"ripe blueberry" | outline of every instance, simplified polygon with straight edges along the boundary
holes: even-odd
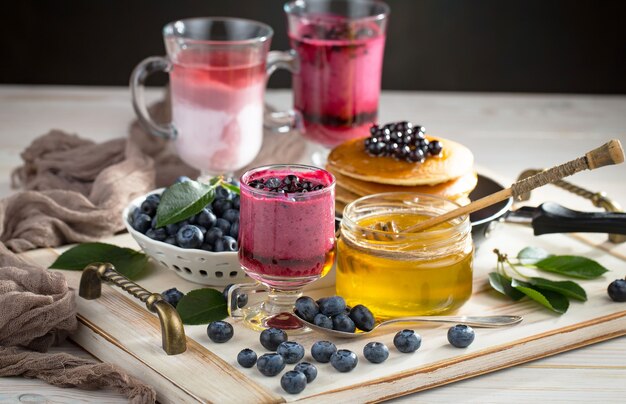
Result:
[[[420,347],[421,343],[421,335],[417,334],[412,330],[404,329],[406,330],[399,331],[394,337],[393,341],[394,345],[400,352],[405,353],[411,353],[415,351]]]
[[[360,304],[353,307],[350,311],[349,316],[352,320],[357,328],[364,331],[370,331],[374,328],[375,324],[375,320],[373,314],[368,308]]]
[[[134,219],[132,224],[134,229],[138,231],[143,234],[144,234],[151,228],[151,224],[152,220],[151,217],[143,213],[139,213]]]
[[[248,348],[246,348],[239,352],[237,356],[237,361],[242,367],[246,368],[250,368],[254,366],[256,364],[257,360],[257,354],[252,350]]]
[[[283,342],[287,341],[288,339],[286,332],[281,329],[275,328],[268,328],[261,332],[260,337],[260,342],[262,346],[271,351],[276,351],[277,347]]]
[[[161,295],[166,302],[167,302],[174,307],[177,307],[177,305],[180,300],[184,295],[185,294],[175,288],[171,288],[161,293]]]
[[[328,316],[334,316],[345,312],[346,308],[346,302],[342,297],[338,296],[333,296],[318,300],[319,311]]]
[[[386,345],[382,343],[378,342],[370,342],[366,344],[363,350],[363,354],[367,360],[373,363],[382,363],[387,359],[389,355],[389,351]]]
[[[610,283],[607,289],[608,294],[610,298],[614,301],[619,302],[626,302],[626,279],[617,279]]]
[[[294,368],[294,370],[304,373],[306,377],[307,383],[311,383],[317,376],[317,372],[318,374],[317,368],[312,364],[308,362],[302,362],[297,364]]]
[[[333,327],[334,330],[351,333],[355,332],[356,328],[354,323],[346,313],[342,313],[332,317]]]
[[[341,372],[348,372],[352,370],[356,367],[358,363],[358,359],[357,355],[353,352],[345,349],[341,349],[332,354],[330,361],[332,366],[337,370]]]
[[[214,342],[218,343],[222,343],[226,342],[232,338],[234,334],[234,330],[231,324],[227,322],[223,321],[213,321],[208,325],[207,330],[207,334],[210,339]]]
[[[281,378],[281,386],[287,393],[292,394],[298,394],[304,390],[307,384],[307,380],[305,374],[299,371],[292,370],[286,372]]]
[[[321,313],[318,313],[314,318],[313,323],[318,326],[321,327],[329,329],[333,329],[333,320],[329,317]]]
[[[469,346],[473,341],[475,337],[475,332],[470,326],[466,325],[455,325],[448,330],[447,335],[448,340],[450,344],[458,348],[464,348]]]
[[[301,360],[304,356],[305,352],[304,347],[300,344],[296,342],[292,341],[285,341],[278,345],[276,352],[281,355],[287,364],[291,364],[296,363]]]
[[[197,226],[191,225],[185,225],[179,229],[176,236],[177,244],[182,248],[197,248],[201,246],[203,242],[203,235],[201,231]]]
[[[306,296],[302,296],[297,299],[295,303],[296,314],[303,319],[308,322],[313,322],[315,317],[319,312],[319,308],[316,302],[310,297]]]
[[[282,356],[276,353],[267,353],[260,356],[257,361],[257,369],[264,375],[270,377],[275,376],[281,372],[286,366],[284,360]]]
[[[337,350],[336,346],[332,342],[328,341],[317,341],[312,345],[311,350],[311,354],[313,358],[317,361],[321,363],[328,363],[331,357]]]

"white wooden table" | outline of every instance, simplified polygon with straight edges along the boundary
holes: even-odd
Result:
[[[590,96],[530,95],[385,92],[381,101],[381,122],[407,119],[425,125],[431,134],[458,140],[473,149],[478,166],[511,183],[523,169],[546,167],[571,159],[612,138],[619,138],[626,146],[626,97]],[[520,402],[524,401],[623,402],[626,395],[626,338],[622,337],[566,353],[402,398],[397,402]],[[133,117],[128,90],[122,88],[44,87],[0,86],[0,197],[10,194],[10,171],[21,162],[18,154],[35,138],[53,128],[62,129],[98,141],[124,136]],[[86,391],[52,387],[38,381],[15,378],[0,379],[0,403],[9,402],[125,402],[124,398],[108,391]],[[573,182],[594,191],[605,190],[624,206],[626,202],[626,165],[577,174]],[[547,200],[554,200],[574,209],[592,210],[590,202],[549,186],[534,192],[531,202],[537,204]],[[290,94],[285,91],[271,91],[268,95],[269,102],[281,108],[290,105]],[[88,355],[85,351],[69,342],[55,349],[79,355]],[[157,100],[161,93],[153,90],[148,92],[149,99]],[[626,254],[626,245],[616,250]]]

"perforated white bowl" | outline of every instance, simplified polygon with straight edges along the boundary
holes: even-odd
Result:
[[[246,280],[247,276],[239,264],[237,252],[212,252],[196,249],[186,249],[155,240],[148,237],[132,228],[129,218],[132,213],[150,194],[161,194],[165,189],[161,188],[133,200],[123,211],[123,218],[126,228],[146,254],[163,266],[177,273],[180,277],[196,283],[213,286],[223,286],[233,283],[239,283]]]

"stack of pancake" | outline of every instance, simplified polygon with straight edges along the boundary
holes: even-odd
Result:
[[[473,156],[470,150],[461,144],[445,139],[426,136],[430,140],[439,140],[443,146],[442,154],[429,157],[422,163],[416,163],[397,160],[391,157],[380,157],[372,156],[365,151],[364,139],[354,139],[340,145],[333,149],[329,155],[326,169],[336,176],[336,189],[337,213],[343,212],[345,205],[363,196],[386,192],[400,192],[423,193],[437,195],[464,204],[469,202],[468,195],[475,188],[477,181]]]

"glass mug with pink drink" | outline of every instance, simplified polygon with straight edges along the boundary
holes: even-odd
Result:
[[[154,135],[174,140],[175,147],[182,160],[201,171],[203,175],[230,174],[252,162],[260,150],[263,137],[264,97],[267,75],[275,69],[279,60],[267,61],[276,55],[269,51],[273,31],[268,25],[250,20],[217,17],[213,18],[195,18],[176,21],[168,24],[163,29],[167,57],[156,56],[145,59],[135,68],[131,76],[131,88],[134,108],[140,123]],[[156,71],[167,71],[170,76],[172,122],[165,124],[155,123],[150,117],[145,104],[143,92],[146,78]]]
[[[377,122],[386,26],[390,9],[385,3],[369,0],[295,0],[285,4],[290,42],[293,50],[284,54],[285,64],[291,67],[293,78],[294,108],[292,126],[299,127],[307,139],[327,147],[333,147],[350,139],[367,136],[371,125]]]

